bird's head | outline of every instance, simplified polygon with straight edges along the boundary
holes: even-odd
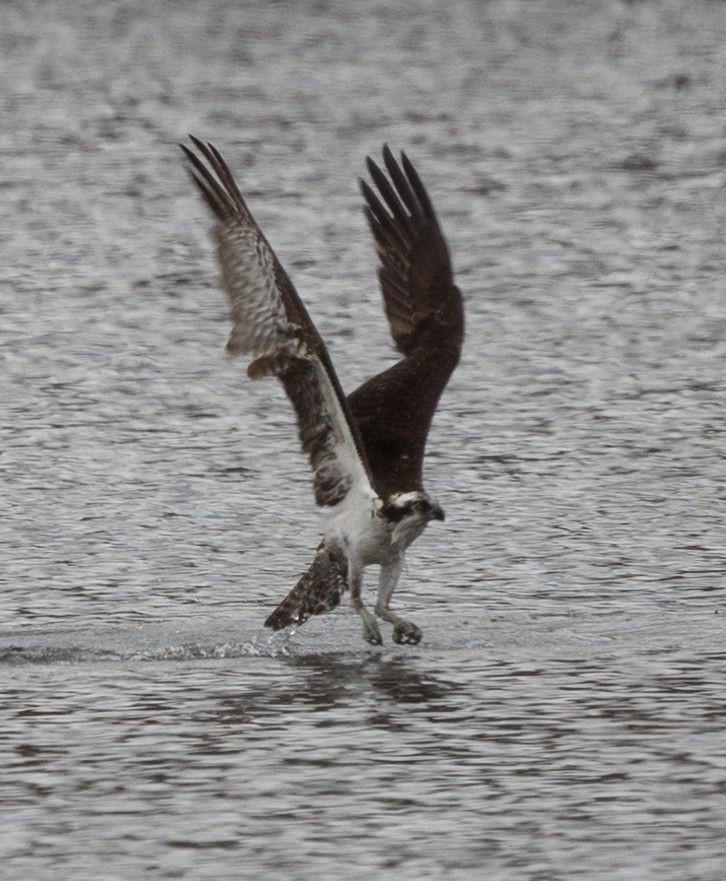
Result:
[[[393,542],[406,547],[421,534],[430,521],[435,520],[443,521],[445,517],[444,511],[433,499],[423,492],[396,493],[388,499],[382,507],[379,514],[393,526]]]

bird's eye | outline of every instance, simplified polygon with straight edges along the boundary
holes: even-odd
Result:
[[[424,511],[426,508],[426,504],[422,501],[420,500],[414,503],[414,510],[419,513]]]

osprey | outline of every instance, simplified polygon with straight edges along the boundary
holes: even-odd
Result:
[[[459,359],[464,333],[463,298],[454,283],[448,249],[426,189],[405,153],[398,162],[386,145],[382,154],[388,176],[368,157],[367,168],[377,193],[364,180],[360,181],[368,221],[380,261],[379,276],[385,312],[401,360],[345,397],[324,343],[289,278],[248,209],[228,165],[213,145],[190,136],[196,152],[183,145],[190,174],[216,219],[215,231],[222,282],[230,301],[233,327],[227,346],[229,354],[249,356],[248,375],[253,379],[276,375],[295,409],[302,447],[313,467],[315,502],[332,510],[328,525],[310,568],[264,623],[274,630],[302,624],[309,616],[333,610],[347,590],[353,607],[362,618],[364,638],[374,645],[383,642],[375,616],[392,624],[394,642],[417,644],[422,630],[392,611],[389,604],[402,569],[405,551],[432,520],[444,520],[444,510],[423,490],[423,462],[427,433],[440,396]],[[380,565],[380,579],[374,616],[364,604],[361,593],[365,567]]]

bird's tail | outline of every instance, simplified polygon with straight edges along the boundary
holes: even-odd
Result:
[[[312,564],[296,585],[265,622],[265,626],[275,630],[301,625],[312,615],[323,614],[335,608],[340,602],[342,595],[348,587],[346,558],[340,552],[327,548],[324,542],[319,546]]]

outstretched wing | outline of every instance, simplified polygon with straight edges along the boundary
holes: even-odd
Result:
[[[296,413],[302,447],[308,455],[313,469],[316,502],[321,505],[336,505],[353,485],[370,488],[371,475],[363,444],[323,342],[290,280],[249,211],[228,166],[215,147],[190,136],[197,153],[181,144],[189,163],[190,174],[217,220],[215,230],[222,281],[230,302],[233,327],[227,346],[228,353],[252,357],[247,373],[255,379],[274,374],[280,379]]]
[[[378,193],[365,181],[359,182],[366,203],[365,210],[380,261],[379,276],[385,312],[396,347],[404,356],[397,364],[370,380],[349,396],[349,403],[360,430],[374,478],[390,492],[422,490],[424,451],[429,428],[440,396],[459,359],[464,333],[464,317],[461,293],[455,285],[448,249],[429,196],[410,160],[402,152],[400,165],[385,145],[382,156],[388,176],[368,157],[367,168]]]

